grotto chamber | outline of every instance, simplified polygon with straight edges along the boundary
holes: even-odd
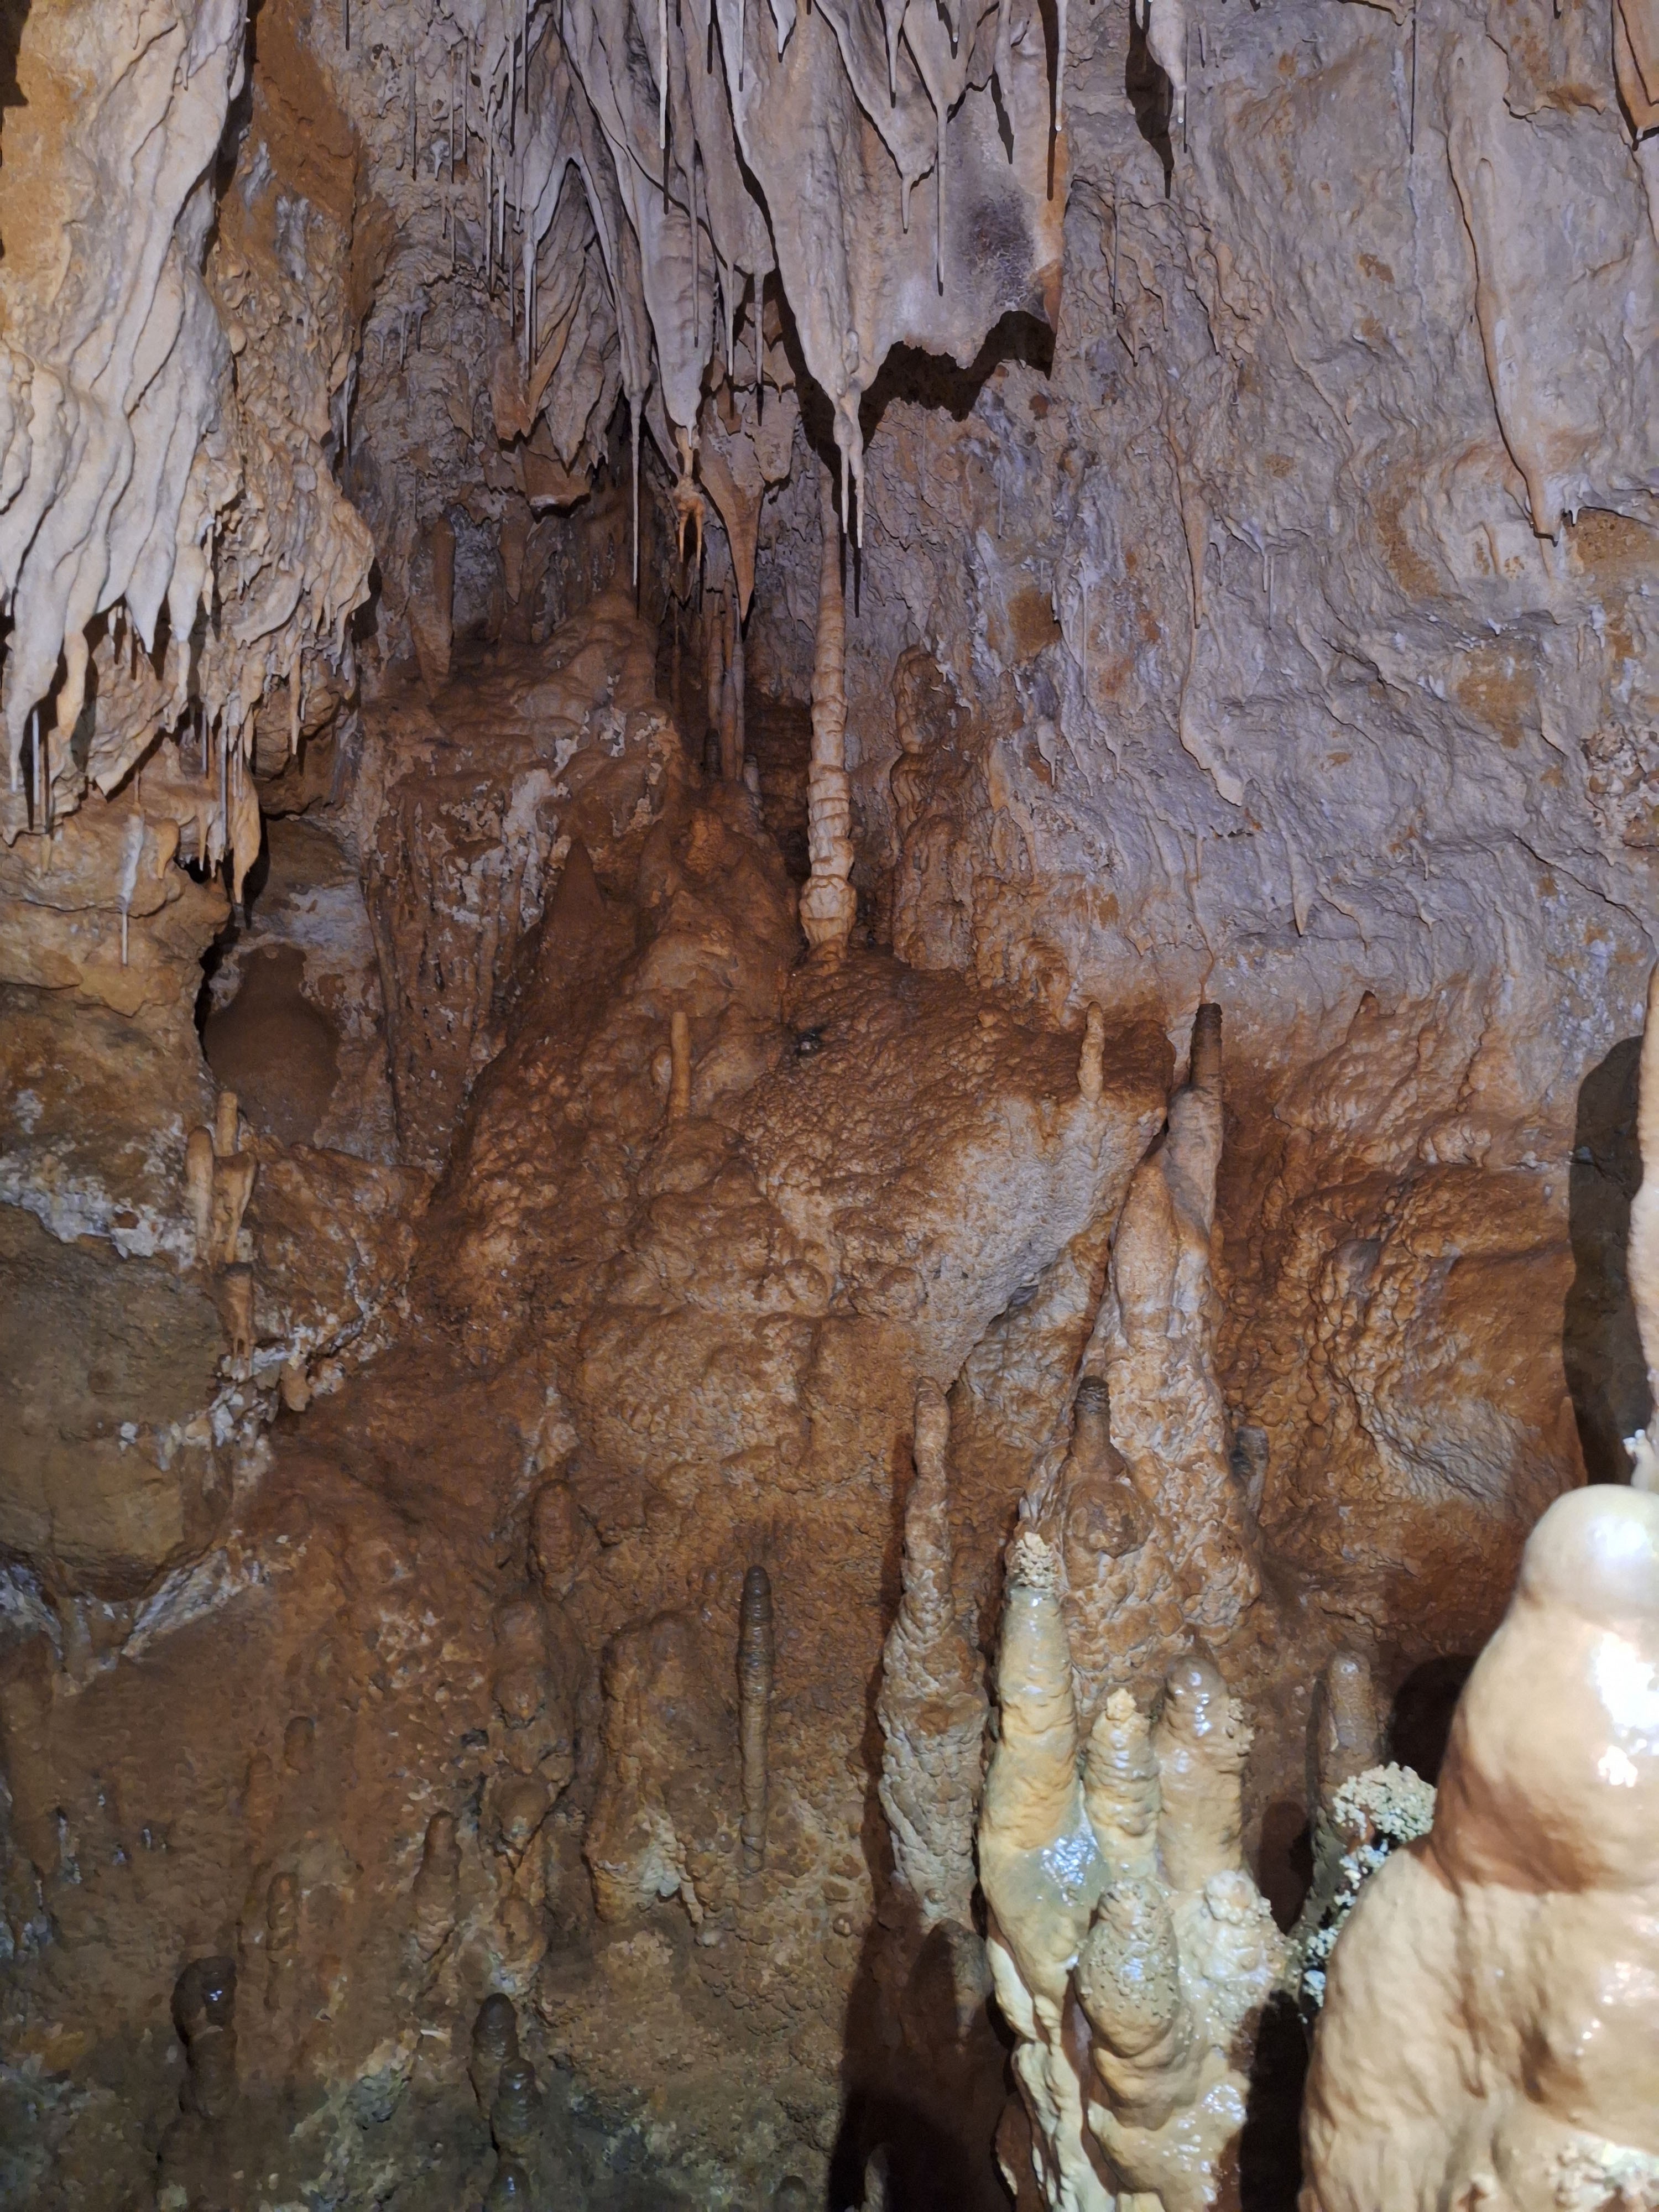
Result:
[[[23,2212],[1650,2212],[1659,2204],[1659,7],[1624,0],[0,0],[0,2203]]]

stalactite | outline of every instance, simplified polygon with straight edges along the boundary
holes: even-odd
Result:
[[[768,1737],[775,1664],[775,1643],[771,1585],[765,1567],[756,1565],[745,1573],[739,1608],[738,1670],[743,1808],[741,1835],[744,1867],[748,1872],[757,1872],[764,1864],[768,1800]]]
[[[632,573],[633,586],[637,599],[640,583],[640,434],[641,402],[630,393],[628,397],[630,439],[631,530]]]
[[[812,729],[808,794],[810,876],[800,898],[801,925],[811,945],[836,957],[850,937],[857,899],[850,882],[853,857],[850,785],[845,764],[845,617],[841,575],[841,536],[830,480],[827,473],[821,476],[821,559],[811,707]]]

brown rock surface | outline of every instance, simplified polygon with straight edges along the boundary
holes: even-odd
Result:
[[[1652,7],[1098,5],[761,0],[63,0],[0,16],[0,2198],[41,2212],[297,2203],[981,2209],[1006,2203],[1290,2205],[1301,2029],[1262,2004],[1273,1931],[1294,1921],[1349,1757],[1437,1765],[1437,1738],[1539,1516],[1584,1477],[1622,1484],[1653,1399],[1632,1296],[1654,1306],[1635,1076],[1659,845],[1654,607],[1659,167]],[[1651,2180],[1613,2076],[1560,2057],[1635,1894],[1621,1870],[1576,1929],[1559,2008],[1422,2005],[1421,2078],[1490,2089],[1448,2163],[1442,2112],[1400,2136],[1423,2188],[1638,2197]],[[1337,1993],[1316,2085],[1315,2189],[1373,2194],[1388,2002]],[[1048,1821],[1013,1810],[1020,1686],[982,1728],[1010,1543],[1047,1565]],[[1472,1750],[1481,1662],[1444,1779],[1448,1837],[1498,1788],[1527,1836],[1561,1778]],[[1549,1972],[1481,1864],[1462,1891],[1459,1960]],[[1560,2153],[1556,2121],[1602,2098],[1607,2142]],[[1517,2102],[1517,2038],[1553,2057]]]

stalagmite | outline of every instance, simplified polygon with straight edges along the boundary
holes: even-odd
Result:
[[[808,791],[808,843],[811,872],[800,896],[800,921],[810,946],[834,958],[847,946],[856,911],[856,896],[850,881],[853,860],[850,784],[845,764],[845,620],[841,574],[842,541],[830,482],[827,473],[819,477],[822,536],[811,708],[812,729]]]
[[[238,1263],[222,1266],[215,1286],[228,1346],[231,1371],[235,1379],[246,1380],[252,1372],[254,1321],[252,1270],[247,1265]]]
[[[435,1814],[428,1821],[412,1892],[415,1939],[422,1958],[431,1958],[443,1948],[453,1929],[457,1913],[460,1863],[454,1816],[446,1814]]]
[[[1107,1285],[1085,1368],[1103,1376],[1109,1399],[1109,1443],[1127,1477],[1126,1508],[1133,1527],[1109,1551],[1124,1565],[1069,1591],[1080,1665],[1150,1678],[1161,1671],[1194,1632],[1222,1644],[1238,1629],[1261,1589],[1255,1547],[1231,1465],[1225,1408],[1218,1376],[1212,1237],[1224,1125],[1220,1008],[1206,1004],[1194,1015],[1187,1081],[1170,1101],[1167,1133],[1135,1173],[1114,1239]]]
[[[1091,1732],[1085,1763],[1084,1796],[1090,1825],[1120,1879],[1149,1880],[1156,1871],[1158,1824],[1162,1804],[1158,1761],[1153,1749],[1150,1723],[1130,1692],[1120,1689],[1110,1693]]]
[[[1104,1015],[1097,1005],[1091,1004],[1086,1017],[1085,1038],[1079,1058],[1078,1081],[1081,1096],[1091,1104],[1097,1103],[1103,1096],[1104,1085]]]
[[[212,1143],[215,1155],[211,1177],[211,1231],[210,1242],[212,1265],[228,1267],[238,1257],[242,1221],[252,1194],[258,1164],[254,1154],[240,1150],[240,1111],[235,1094],[227,1091],[218,1094]],[[199,1176],[202,1162],[198,1146],[194,1168]],[[187,1159],[187,1174],[192,1164]]]
[[[1380,1763],[1383,1753],[1384,1719],[1370,1662],[1361,1651],[1340,1650],[1328,1664],[1316,1696],[1310,1729],[1309,1798],[1316,1822],[1341,1784]]]
[[[191,1219],[195,1254],[198,1265],[210,1266],[213,1258],[213,1222],[215,1150],[213,1133],[204,1127],[192,1131],[187,1141],[185,1158],[185,1184]]]
[[[988,1703],[977,1655],[957,1615],[954,1594],[947,1463],[949,1409],[937,1385],[925,1381],[917,1388],[914,1436],[915,1476],[905,1507],[902,1597],[885,1643],[877,1712],[884,1739],[879,1796],[890,1832],[898,1876],[917,1900],[924,1930],[942,1920],[970,1929],[975,1876],[973,1842]]]
[[[275,1875],[267,1888],[265,1951],[267,1964],[265,2004],[268,2010],[275,2010],[283,2002],[293,1972],[300,1938],[300,1892],[296,1877],[289,1871]]]
[[[521,2059],[513,2058],[502,2065],[490,2114],[491,2135],[496,2148],[506,2157],[521,2156],[531,2148],[536,2132],[538,2082],[532,2068]]]
[[[194,1960],[179,1976],[173,1992],[173,2018],[186,2051],[188,2075],[180,2094],[181,2107],[212,2122],[227,2117],[237,2096],[235,1998],[237,1974],[234,1960],[216,1956]]]
[[[769,1786],[768,1744],[775,1661],[775,1647],[771,1587],[765,1568],[754,1565],[745,1573],[740,1601],[738,1663],[743,1802],[741,1836],[744,1869],[752,1873],[764,1866]]]
[[[1646,2205],[1659,2197],[1659,2114],[1653,2055],[1659,2047],[1659,1976],[1655,1970],[1653,1835],[1659,1818],[1659,1739],[1653,1683],[1659,1674],[1659,1497],[1601,1484],[1568,1492],[1550,1507],[1528,1538],[1510,1606],[1467,1681],[1454,1718],[1429,1835],[1394,1850],[1361,1890],[1332,1954],[1308,2087],[1304,2134],[1307,2212],[1413,2212],[1424,2204]]]
[[[1001,1719],[978,1829],[980,1872],[990,1911],[988,1946],[998,2002],[1016,2039],[1013,2066],[1031,2124],[1033,2170],[1043,2200],[1059,2212],[1097,2212],[1146,2197],[1190,2212],[1221,2203],[1244,2118],[1250,2042],[1285,1954],[1266,1903],[1238,1863],[1239,1767],[1248,1733],[1207,1662],[1191,1662],[1173,1672],[1152,1735],[1127,1692],[1114,1693],[1091,1733],[1080,1783],[1070,1651],[1054,1589],[1058,1561],[1037,1535],[1024,1531],[1011,1545],[996,1689]],[[1077,2032],[1079,2008],[1091,2033]]]
[[[471,2035],[469,2075],[480,2112],[488,2119],[493,2110],[502,2069],[517,2060],[519,2051],[517,2015],[511,1999],[498,1991],[484,1998],[475,2017]]]
[[[1170,1670],[1152,1744],[1160,1772],[1159,1851],[1169,1881],[1176,1890],[1197,1891],[1214,1875],[1237,1871],[1241,1866],[1242,1775],[1252,1734],[1237,1702],[1229,1696],[1212,1662],[1196,1654],[1181,1661]]]

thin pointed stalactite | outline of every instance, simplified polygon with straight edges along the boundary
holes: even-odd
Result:
[[[658,14],[659,70],[658,143],[659,151],[665,151],[667,141],[668,83],[669,80],[667,0],[659,0]]]
[[[691,152],[689,178],[689,190],[692,256],[692,329],[693,344],[700,352],[702,322],[701,310],[701,241],[697,210],[696,178],[697,164],[697,150],[694,143]]]
[[[459,274],[460,166],[471,168],[472,134],[486,140],[483,239],[469,241],[470,281],[493,302],[498,301],[497,254],[507,264],[501,275],[511,341],[532,385],[542,332],[538,248],[544,240],[526,240],[524,267],[518,269],[508,236],[508,202],[530,197],[532,178],[508,173],[515,162],[532,163],[562,138],[567,158],[580,160],[586,173],[606,270],[625,375],[617,380],[612,335],[585,322],[568,368],[550,362],[554,397],[567,415],[578,395],[570,380],[598,373],[644,393],[652,350],[671,366],[675,407],[683,416],[708,396],[699,388],[705,375],[720,371],[733,391],[745,282],[756,284],[758,319],[761,288],[774,273],[801,334],[805,367],[836,411],[848,526],[856,539],[862,531],[862,485],[854,425],[839,421],[879,373],[881,361],[842,359],[845,334],[854,328],[882,339],[963,355],[1014,301],[1030,298],[1028,270],[980,275],[969,285],[960,258],[953,268],[948,316],[933,304],[918,316],[915,301],[882,296],[895,272],[879,266],[896,245],[881,234],[889,184],[881,170],[847,158],[851,147],[842,120],[854,112],[846,103],[872,94],[884,144],[902,149],[895,158],[907,227],[909,191],[921,176],[920,149],[906,143],[908,132],[926,127],[925,110],[896,126],[879,97],[884,34],[890,107],[896,106],[896,46],[907,27],[921,41],[921,20],[906,15],[907,0],[880,5],[884,22],[841,30],[864,44],[857,60],[838,32],[799,40],[791,52],[787,0],[777,0],[769,23],[763,15],[756,36],[767,41],[763,85],[747,98],[747,0],[732,0],[731,12],[718,19],[709,1],[703,25],[708,84],[694,76],[681,92],[696,91],[695,128],[687,128],[684,109],[672,113],[670,70],[689,64],[689,52],[677,55],[665,1],[629,0],[620,18],[580,0],[547,11],[541,45],[550,112],[541,115],[530,82],[535,0],[476,0],[464,9],[447,0],[445,7],[389,12],[397,43],[380,56],[382,90],[349,73],[356,94],[375,109],[381,158],[398,169],[407,201],[394,211],[405,232],[422,203],[427,181],[438,185],[439,238],[428,243],[441,252],[447,223],[449,274]],[[76,626],[67,586],[42,582],[52,565],[67,578],[75,563],[54,555],[46,538],[15,557],[30,567],[33,601],[7,580],[16,628],[9,645],[4,714],[9,773],[22,785],[24,719],[52,685],[61,655],[70,653],[64,708],[74,727],[85,678],[69,635]],[[958,0],[945,0],[951,49],[959,58],[947,66],[932,21],[927,26],[927,53],[940,57],[935,120],[936,200],[935,292],[944,288],[949,185],[942,169],[947,151],[963,156],[964,177],[979,174],[968,158],[994,126],[985,85],[977,82],[961,93],[969,112],[952,112],[949,91],[966,76],[964,62],[974,37]],[[689,172],[693,268],[689,287],[683,263],[672,273],[657,264],[677,261],[675,215],[660,227],[642,215],[644,198],[629,165],[648,164],[653,99],[665,191],[677,200],[679,178]],[[390,338],[395,325],[404,375],[410,374],[409,351],[423,348],[422,320],[414,306],[399,313],[394,295],[374,302],[370,356],[391,368]],[[135,568],[131,548],[167,545],[178,529],[176,495],[173,512],[123,519],[122,557],[128,572]],[[1031,270],[1055,266],[1054,217],[1042,215],[1035,174],[1022,211],[1030,215]],[[85,781],[60,729],[53,744],[59,764],[57,805],[73,806]],[[1033,17],[1034,42],[1015,52],[1022,86],[1041,82],[1036,66],[1046,59],[1058,80],[1064,57],[1042,53],[1043,26]],[[708,224],[720,294],[720,320],[702,313],[700,231]],[[1004,120],[1034,152],[1041,107],[1026,119],[1021,100],[1006,100]],[[228,707],[233,730],[243,729],[258,703],[252,698],[231,704],[217,696],[223,678],[211,677],[215,726]],[[341,0],[336,32],[354,62],[367,54],[350,18],[349,0]],[[314,619],[345,643],[332,585],[321,588]],[[764,348],[757,337],[756,409],[740,438],[771,417],[763,394]],[[800,150],[778,143],[777,124],[784,115],[794,115]],[[249,58],[235,40],[224,48],[227,72],[245,71]],[[1010,40],[1007,0],[994,0],[1000,48]],[[844,266],[848,281],[826,287],[812,272]],[[217,566],[211,532],[197,536],[210,571]],[[561,240],[559,281],[562,301],[569,241]],[[94,544],[86,550],[87,576],[106,550]],[[29,404],[41,409],[48,385],[40,379]],[[526,144],[516,143],[520,100],[525,108]],[[115,581],[108,603],[117,605],[130,574]],[[482,115],[471,113],[475,65]],[[343,458],[349,453],[349,423],[335,449]],[[659,51],[648,55],[653,13]],[[1032,171],[1023,150],[1015,167],[1022,176]],[[914,106],[915,90],[907,66],[907,102]],[[969,141],[952,142],[951,125],[969,133]],[[682,325],[655,329],[653,314]],[[349,568],[356,574],[359,549],[353,541]],[[777,32],[778,69],[771,61],[773,31]],[[77,585],[76,607],[93,586]],[[724,50],[717,62],[714,48],[717,29]],[[404,117],[396,112],[400,92],[408,103]],[[27,507],[15,501],[14,526]],[[676,0],[676,23],[683,19],[682,0]],[[350,336],[361,350],[362,327]],[[631,230],[624,256],[621,234]],[[910,252],[897,258],[913,270]],[[686,425],[696,445],[696,421]],[[215,122],[216,143],[225,118]],[[1020,188],[1001,187],[1012,198]]]

